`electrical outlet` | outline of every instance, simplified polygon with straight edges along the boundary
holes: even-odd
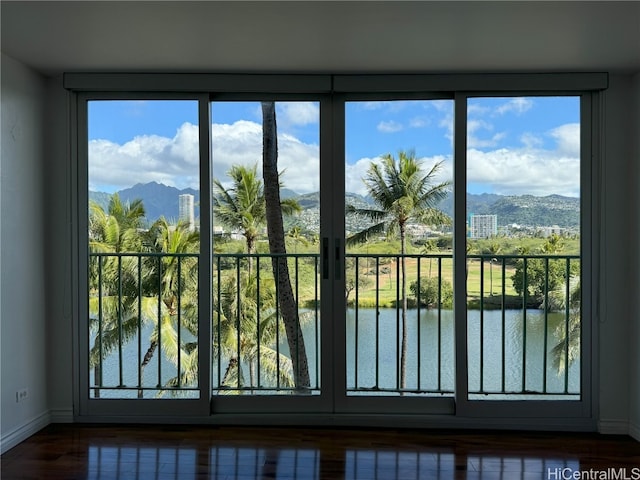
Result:
[[[28,390],[25,388],[21,389],[16,392],[16,402],[19,403],[25,401],[28,397]]]

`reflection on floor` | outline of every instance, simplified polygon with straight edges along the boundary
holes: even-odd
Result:
[[[602,478],[598,472],[605,472],[608,478],[640,480],[640,443],[626,436],[605,436],[594,434],[532,433],[346,429],[265,428],[183,426],[119,426],[51,425],[2,456],[1,479],[8,479],[249,479],[257,478],[296,479],[531,479]]]

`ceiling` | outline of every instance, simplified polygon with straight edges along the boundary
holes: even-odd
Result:
[[[331,73],[432,72],[575,71],[640,72],[640,2],[554,1],[511,2],[459,1],[437,2],[420,1],[346,2],[324,1],[279,2],[217,1],[122,1],[110,2],[0,1],[1,14],[1,51],[48,76],[67,71],[163,71]]]

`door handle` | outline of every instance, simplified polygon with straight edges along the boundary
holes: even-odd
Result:
[[[340,246],[341,244],[340,239],[336,238],[335,241],[335,253],[334,266],[335,270],[334,275],[335,280],[340,280],[341,276],[341,251]]]
[[[322,272],[323,279],[328,280],[329,278],[329,241],[328,237],[323,237],[322,242]]]

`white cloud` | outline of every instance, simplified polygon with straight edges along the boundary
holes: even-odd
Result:
[[[368,101],[364,102],[360,102],[360,105],[366,110],[377,110],[390,106],[392,102],[390,101]]]
[[[372,162],[379,162],[381,157],[369,158],[364,157],[352,164],[347,164],[345,167],[345,188],[347,192],[356,193],[365,196],[367,195],[367,190],[363,180],[369,167]]]
[[[531,99],[524,97],[514,97],[503,104],[497,107],[495,111],[498,115],[503,115],[512,112],[519,115],[529,110],[533,106],[533,102]]]
[[[410,118],[409,125],[411,128],[422,128],[430,125],[430,121],[427,119],[423,117],[415,117],[411,119]]]
[[[490,110],[488,106],[483,106],[477,103],[469,103],[467,109],[467,114],[468,116],[477,115],[483,115],[488,114]]]
[[[524,133],[520,138],[523,148],[481,151],[479,147],[469,146],[467,179],[470,183],[487,185],[487,190],[503,194],[522,194],[547,195],[551,193],[579,196],[579,152],[580,128],[578,124],[565,124],[546,133],[556,141],[556,149],[542,149],[541,137]],[[107,140],[93,140],[89,142],[89,187],[93,190],[114,191],[140,183],[155,181],[180,188],[199,188],[198,127],[186,122],[177,131],[173,138],[157,136],[139,136],[121,145]],[[244,120],[229,124],[216,124],[212,125],[213,145],[213,176],[225,182],[226,173],[233,164],[256,165],[261,169],[262,149],[262,129],[260,124]],[[319,187],[319,145],[304,142],[291,135],[282,132],[279,136],[279,169],[284,172],[282,179],[285,186],[301,193],[317,191]],[[380,158],[363,158],[352,164],[345,165],[346,190],[366,195],[366,188],[362,180],[371,162]],[[441,175],[442,179],[452,179],[452,163],[449,157],[430,157],[423,159],[425,168],[440,160],[446,160]],[[487,126],[480,122],[472,125],[473,132],[486,130]],[[496,141],[497,133],[484,142]],[[451,123],[443,121],[441,126],[447,127]]]
[[[314,102],[277,102],[278,114],[278,123],[287,126],[302,126],[310,124],[319,123],[319,105]]]
[[[453,114],[453,100],[431,100],[424,103],[425,107],[434,107],[437,111],[446,113]]]
[[[481,148],[496,147],[506,136],[506,132],[499,132],[492,135],[488,138],[479,138],[475,133],[479,131],[483,131],[492,132],[494,128],[493,124],[484,120],[473,119],[469,119],[467,123],[467,144],[468,148]]]
[[[377,126],[377,130],[383,133],[394,133],[403,130],[403,125],[395,121],[391,120],[392,121],[381,121]]]
[[[250,165],[257,164],[260,173],[262,162],[262,126],[256,123],[247,121],[238,121],[231,125],[214,124],[212,136],[213,168],[213,176],[225,184],[227,180],[226,174],[233,164]],[[278,134],[278,167],[282,173],[282,180],[286,188],[302,193],[317,191],[319,187],[319,146],[315,144],[307,144],[288,134]]]
[[[397,113],[409,108],[416,103],[416,101],[410,100],[391,100],[389,101],[376,101],[354,102],[349,102],[350,104],[354,103],[359,106],[365,110],[382,110],[387,113]]]
[[[106,140],[90,140],[89,145],[89,185],[91,189],[99,189],[116,190],[132,186],[137,183],[144,183],[155,181],[180,188],[197,187],[199,167],[198,144],[198,127],[186,122],[177,131],[173,138],[150,135],[137,136],[122,145]]]
[[[550,136],[556,140],[558,150],[564,154],[579,157],[580,153],[580,124],[576,123],[566,124],[549,131]]]
[[[520,137],[520,140],[523,145],[528,148],[537,148],[542,146],[544,142],[540,136],[528,132],[524,132]]]
[[[487,152],[474,149],[468,150],[467,167],[467,178],[469,183],[484,184],[488,186],[487,190],[503,195],[520,194],[542,195],[557,194],[572,196],[579,196],[579,158],[569,156],[559,151],[554,151],[526,148],[520,149],[499,149]]]
[[[454,125],[453,116],[451,113],[448,113],[438,122],[438,126],[446,130],[444,135],[450,142],[453,146],[454,136]]]
[[[115,191],[137,184],[154,181],[179,188],[199,188],[199,164],[198,127],[185,122],[173,138],[154,136],[139,136],[122,145],[106,140],[94,140],[89,142],[89,186],[91,190]],[[226,173],[233,164],[255,165],[261,170],[262,150],[262,127],[257,123],[243,120],[230,124],[213,124],[212,129],[212,175],[225,183]],[[279,134],[279,169],[284,172],[282,179],[287,187],[302,193],[319,190],[319,145],[304,143],[289,134]]]

